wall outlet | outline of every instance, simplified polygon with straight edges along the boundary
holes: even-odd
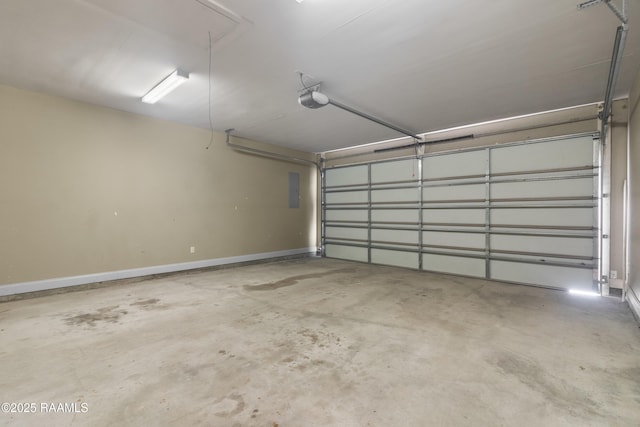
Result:
[[[190,249],[190,253],[193,254],[197,251],[196,250],[195,246],[191,246]]]
[[[610,273],[610,279],[617,279],[618,277],[618,275],[617,270],[611,270]]]

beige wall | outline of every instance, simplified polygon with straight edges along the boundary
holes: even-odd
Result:
[[[624,226],[624,181],[626,180],[627,146],[628,131],[627,126],[629,101],[625,99],[614,103],[612,107],[611,130],[611,152],[610,201],[611,211],[610,234],[610,271],[617,271],[617,279],[610,279],[610,287],[619,289],[623,288],[625,273],[624,246],[624,238],[623,234]]]
[[[638,74],[629,101],[629,170],[629,235],[629,284],[630,288],[628,298],[630,304],[635,310],[636,315],[640,318],[640,206],[640,108],[638,105],[640,101],[640,74]]]
[[[0,85],[0,285],[94,273],[311,247],[316,245],[315,227],[316,189],[315,168],[239,153],[226,147],[223,134],[216,134],[212,148],[206,150],[210,137],[209,131]],[[288,175],[289,171],[301,173],[301,203],[299,209],[288,209]],[[190,254],[190,246],[196,246],[196,254]]]

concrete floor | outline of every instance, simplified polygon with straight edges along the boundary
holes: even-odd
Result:
[[[36,403],[36,413],[0,413],[0,425],[23,426],[444,426],[640,426],[640,331],[627,306],[615,300],[575,297],[562,292],[324,259],[310,258],[206,272],[174,275],[142,282],[0,304],[0,402]],[[68,403],[72,413],[44,412],[42,405]]]

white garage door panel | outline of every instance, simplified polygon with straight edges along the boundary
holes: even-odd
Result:
[[[487,157],[487,153],[484,149],[477,151],[449,154],[423,158],[423,177],[428,180],[431,179],[460,176],[479,175],[483,175],[486,173]]]
[[[500,173],[520,171],[574,167],[593,165],[593,137],[588,137],[575,138],[512,146],[495,148],[491,153],[491,173]]]
[[[462,209],[458,210],[454,209],[423,209],[423,221],[426,223],[446,223],[469,224],[484,224],[485,220],[485,209]]]
[[[474,184],[472,185],[460,185],[452,186],[428,187],[423,189],[423,197],[424,201],[441,200],[459,200],[480,199],[484,200],[486,196],[486,184]]]
[[[417,224],[419,219],[419,210],[412,210],[408,209],[398,210],[390,210],[386,209],[382,210],[377,210],[373,209],[371,214],[372,222],[406,222],[413,223]]]
[[[459,247],[483,249],[485,246],[485,235],[477,233],[466,233],[444,232],[423,232],[423,245],[431,245],[446,246]]]
[[[418,235],[415,231],[401,230],[388,230],[372,229],[371,232],[371,237],[372,241],[384,242],[407,243],[418,244]]]
[[[491,275],[491,279],[511,282],[531,284],[552,287],[581,290],[586,291],[592,291],[592,286],[593,274],[591,270],[585,269],[567,267],[549,266],[533,264],[519,263],[499,261],[491,261],[490,267]]]
[[[584,178],[580,179],[572,179],[545,181],[515,182],[513,183],[493,183],[491,187],[491,199],[508,198],[520,198],[524,197],[529,198],[554,197],[589,197],[593,195],[594,183],[594,178]]]
[[[418,203],[419,190],[417,188],[413,189],[399,189],[377,190],[372,190],[371,195],[372,201],[373,203],[386,202],[404,202],[408,201]]]
[[[337,227],[332,227],[328,226],[325,230],[326,237],[330,239],[333,238],[355,239],[364,240],[368,239],[368,229]]]
[[[349,192],[345,192],[327,193],[325,199],[327,203],[368,203],[368,191],[349,191]]]
[[[481,259],[432,254],[423,254],[423,270],[476,277],[485,277],[485,260]]]
[[[327,244],[325,247],[325,253],[327,257],[348,260],[364,262],[368,262],[368,250],[364,248]]]
[[[418,159],[409,159],[411,160],[406,160],[380,163],[371,165],[371,175],[372,183],[388,182],[401,181],[418,180]]]
[[[326,210],[326,221],[368,221],[368,214],[367,210]]]
[[[570,238],[562,237],[528,236],[497,235],[490,236],[490,246],[492,250],[523,251],[537,253],[550,253],[590,257],[593,255],[593,240],[590,238]]]
[[[368,167],[365,165],[340,168],[326,170],[326,185],[329,187],[336,186],[360,184],[364,185],[368,183]]]
[[[419,261],[417,253],[406,252],[376,249],[371,250],[372,263],[379,264],[396,266],[417,269],[419,268]]]
[[[524,225],[555,226],[593,226],[594,220],[595,208],[520,208],[516,209],[493,209],[491,212],[491,221],[495,224]]]

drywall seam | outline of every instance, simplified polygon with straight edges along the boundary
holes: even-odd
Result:
[[[130,269],[85,275],[17,283],[0,286],[0,297],[25,293],[49,290],[101,282],[168,273],[225,265],[253,261],[310,253],[315,253],[317,248],[304,248],[238,256],[163,265]]]

